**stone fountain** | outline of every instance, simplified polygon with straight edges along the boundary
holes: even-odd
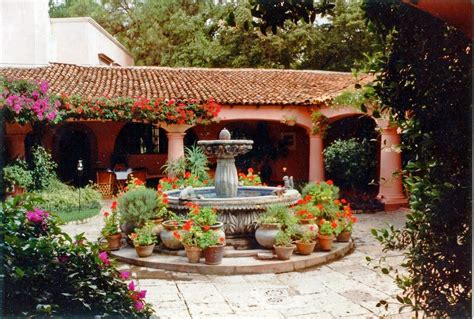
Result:
[[[202,140],[197,143],[208,156],[216,156],[217,164],[214,187],[193,188],[189,187],[183,190],[167,191],[170,210],[182,215],[186,213],[188,208],[185,203],[192,202],[198,204],[202,207],[214,207],[217,211],[219,220],[224,223],[224,228],[228,244],[232,245],[237,248],[248,248],[253,246],[253,240],[257,219],[270,205],[279,204],[289,206],[294,204],[301,198],[298,191],[289,187],[247,186],[239,186],[237,170],[235,164],[235,156],[247,153],[252,149],[253,141],[249,140],[231,140],[229,130],[223,129],[219,135],[219,140]]]

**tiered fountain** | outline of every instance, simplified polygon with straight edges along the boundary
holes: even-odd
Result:
[[[235,156],[246,153],[252,149],[253,141],[249,140],[231,140],[229,130],[223,129],[219,135],[219,140],[204,140],[198,141],[198,146],[202,147],[206,154],[217,158],[217,164],[214,187],[208,187],[171,191],[167,192],[168,196],[170,209],[179,214],[184,214],[187,209],[186,202],[192,202],[198,204],[202,207],[212,207],[217,209],[219,220],[224,223],[224,227],[228,244],[232,245],[237,248],[251,248],[253,235],[255,231],[257,218],[271,205],[280,204],[289,206],[295,204],[300,197],[299,192],[291,188],[260,186],[239,186],[237,170],[235,164]]]

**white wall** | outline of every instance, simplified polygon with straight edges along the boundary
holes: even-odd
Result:
[[[0,65],[23,65],[27,66],[36,65],[40,66],[45,65],[49,62],[50,47],[49,37],[50,33],[50,24],[48,12],[48,0],[0,0]]]
[[[80,18],[65,18],[51,19],[51,28],[55,38],[55,52],[52,57],[52,62],[70,63],[88,65],[100,65],[98,54],[100,53],[104,54],[122,66],[130,66],[134,64],[133,59],[127,49],[116,40],[101,27],[92,19],[88,17]]]

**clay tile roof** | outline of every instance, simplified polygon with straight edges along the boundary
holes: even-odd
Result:
[[[70,95],[81,95],[85,97],[98,97],[102,96],[119,97],[136,97],[183,98],[203,100],[213,97],[218,103],[234,105],[238,104],[265,105],[316,105],[339,94],[343,90],[353,88],[355,81],[351,73],[339,72],[256,69],[216,69],[194,68],[144,67],[127,67],[83,66],[68,64],[53,63],[45,67],[27,68],[0,68],[0,74],[10,79],[18,78],[39,81],[47,81],[54,93],[64,92]],[[370,76],[362,76],[362,83],[370,80]]]

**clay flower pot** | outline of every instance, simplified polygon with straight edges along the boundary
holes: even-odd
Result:
[[[225,233],[223,229],[224,223],[222,222],[217,222],[217,223],[211,226],[210,225],[210,230],[216,233],[219,237],[220,238],[224,238],[224,240],[222,243],[225,247],[226,243],[225,238]]]
[[[185,246],[186,255],[189,263],[198,263],[200,262],[201,254],[202,250],[198,247],[189,246]]]
[[[273,246],[278,259],[283,260],[288,260],[290,259],[292,254],[296,247],[295,245],[290,245],[292,246]]]
[[[179,239],[175,237],[174,232],[177,232],[181,237],[182,233],[182,228],[181,230],[182,225],[178,224],[177,224],[173,221],[166,221],[162,223],[163,227],[164,227],[160,234],[160,237],[162,242],[165,246],[166,247],[170,249],[175,250],[183,249],[183,245]]]
[[[12,196],[14,196],[21,195],[25,193],[25,188],[17,185],[15,184],[13,188]]]
[[[320,249],[324,251],[330,251],[332,247],[332,244],[334,239],[334,235],[326,235],[320,234],[318,235],[319,245]]]
[[[221,264],[224,253],[224,245],[217,245],[215,246],[211,246],[207,248],[203,251],[204,253],[205,263],[211,265],[216,265]]]
[[[106,237],[107,242],[108,244],[108,248],[111,250],[119,250],[121,246],[121,242],[122,234],[120,233],[112,235]]]
[[[350,241],[351,237],[351,232],[349,231],[343,231],[345,232],[341,232],[337,237],[337,241],[340,242],[346,242]]]
[[[135,246],[135,248],[136,252],[139,257],[147,257],[152,255],[155,244],[151,244],[153,245],[141,246]]]
[[[280,228],[280,225],[275,223],[269,223],[267,224],[263,223],[265,224],[260,224],[258,228],[255,233],[255,238],[259,245],[263,247],[268,249],[272,249],[275,243],[275,238]]]
[[[316,242],[309,242],[309,243],[298,240],[298,241],[294,242],[296,243],[297,250],[299,254],[304,255],[310,255],[313,251],[316,245]]]

